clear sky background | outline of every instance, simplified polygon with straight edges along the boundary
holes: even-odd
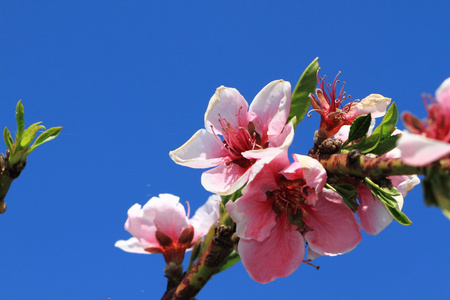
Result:
[[[177,148],[203,126],[203,116],[210,98],[220,85],[237,88],[249,103],[263,86],[274,79],[284,79],[295,85],[304,68],[318,55],[322,73],[333,79],[339,70],[347,92],[356,100],[376,92],[393,99],[401,111],[407,110],[425,118],[421,97],[422,92],[434,93],[442,81],[450,76],[450,1],[196,1],[190,4],[183,1],[4,1],[0,3],[0,125],[15,130],[15,107],[18,99],[24,100],[26,126],[41,120],[47,127],[64,126],[61,136],[31,153],[25,171],[13,184],[6,198],[8,209],[0,218],[0,298],[5,300],[26,299],[159,299],[165,290],[164,261],[160,255],[128,254],[114,247],[114,241],[131,237],[123,228],[128,208],[137,203],[143,204],[160,193],[171,193],[180,196],[182,202],[188,201],[193,212],[211,195],[199,184],[202,171],[175,165],[168,156],[169,151]],[[406,197],[404,211],[414,223],[408,227],[393,223],[376,237],[364,234],[361,244],[350,253],[337,257],[316,259],[320,271],[303,264],[292,276],[264,285],[252,281],[240,263],[231,269],[214,277],[198,295],[199,299],[442,299],[448,296],[449,249],[450,223],[437,208],[425,207],[418,186]],[[312,136],[319,123],[318,115],[300,123],[290,152],[305,154],[312,145]]]

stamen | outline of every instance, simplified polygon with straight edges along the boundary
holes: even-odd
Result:
[[[187,217],[189,220],[190,212],[190,206],[188,201],[186,201],[186,204],[188,209],[187,213]]]
[[[319,270],[320,268],[320,266],[317,266],[313,264],[310,262],[312,260],[303,260],[303,264],[304,263],[313,267],[317,269],[315,270]]]

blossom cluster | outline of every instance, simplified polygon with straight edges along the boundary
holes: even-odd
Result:
[[[403,224],[410,224],[409,219],[401,212],[406,194],[420,182],[417,176],[408,172],[404,175],[373,176],[369,173],[347,174],[331,174],[323,164],[323,160],[331,159],[335,155],[347,155],[349,164],[376,157],[378,163],[389,161],[390,167],[397,158],[411,166],[424,166],[450,155],[450,109],[450,78],[445,81],[427,106],[428,123],[423,123],[408,113],[403,117],[410,134],[396,130],[397,114],[395,103],[388,109],[391,99],[378,94],[371,94],[359,101],[351,99],[344,107],[343,103],[347,98],[343,88],[337,91],[337,75],[332,84],[327,84],[324,78],[319,78],[317,70],[317,90],[309,95],[307,100],[321,117],[321,123],[315,135],[314,146],[307,155],[293,154],[290,162],[288,151],[294,139],[296,117],[291,113],[291,84],[283,80],[272,81],[257,94],[250,105],[236,89],[220,86],[210,99],[204,118],[204,128],[200,129],[183,145],[169,154],[175,163],[193,168],[210,168],[200,176],[203,187],[214,194],[190,221],[177,197],[166,193],[153,198],[143,207],[137,204],[130,208],[125,229],[135,236],[126,241],[117,241],[116,246],[127,252],[144,253],[162,253],[167,263],[181,264],[186,250],[190,250],[221,217],[220,212],[229,214],[235,225],[234,229],[238,238],[236,250],[251,278],[260,283],[266,283],[291,274],[303,263],[321,256],[335,256],[352,251],[362,240],[362,230],[371,235],[378,234],[395,219]],[[380,125],[375,129],[375,118],[383,117]],[[431,147],[434,152],[429,156]]]
[[[179,164],[195,168],[214,167],[202,174],[202,183],[205,189],[221,195],[228,195],[237,191],[241,195],[236,201],[228,201],[226,209],[236,224],[236,234],[240,238],[237,249],[243,264],[251,277],[258,282],[266,283],[278,278],[290,275],[306,258],[311,259],[321,256],[332,256],[350,252],[361,240],[361,228],[370,234],[379,234],[393,219],[383,202],[373,196],[369,188],[360,183],[356,184],[359,203],[351,208],[338,192],[327,186],[327,172],[315,157],[293,154],[294,163],[289,162],[288,149],[293,140],[294,131],[292,123],[288,119],[291,103],[291,86],[287,81],[277,80],[265,86],[256,96],[249,106],[237,89],[220,87],[210,100],[205,116],[205,128],[198,131],[183,145],[170,153],[171,158]],[[321,116],[320,130],[323,138],[343,137],[342,127],[349,126],[359,116],[370,114],[374,117],[383,116],[391,100],[378,94],[372,94],[360,101],[351,102],[342,108],[344,92],[336,93],[336,79],[329,87],[323,79],[317,78],[319,83],[316,96],[310,95],[312,106]],[[404,195],[418,182],[417,176],[393,176],[390,181],[402,192],[395,195],[396,207],[401,210]],[[391,152],[387,156],[394,157]]]

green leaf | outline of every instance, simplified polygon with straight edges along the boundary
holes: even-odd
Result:
[[[6,145],[10,152],[12,152],[13,144],[13,140],[11,135],[10,132],[6,126],[3,133],[4,140]]]
[[[372,135],[375,134],[380,134],[382,138],[383,139],[389,137],[393,132],[396,128],[396,126],[398,119],[398,111],[395,103],[394,101],[387,111],[380,125],[373,131]]]
[[[63,127],[54,127],[47,130],[40,135],[38,137],[31,147],[29,151],[28,150],[28,154],[30,153],[36,148],[44,143],[48,142],[48,141],[52,140],[58,136]]]
[[[291,101],[291,105],[290,112],[288,118],[288,122],[293,121],[294,130],[297,125],[301,122],[308,110],[310,106],[310,102],[309,95],[315,92],[316,85],[317,81],[316,76],[319,66],[318,57],[310,63],[301,76],[292,94]],[[296,120],[292,119],[296,116]]]
[[[395,208],[387,206],[386,206],[389,212],[394,218],[396,220],[401,224],[404,225],[411,225],[412,223],[412,222],[405,214],[395,207]]]
[[[21,149],[25,149],[28,148],[31,143],[34,139],[36,135],[38,130],[43,129],[45,129],[45,127],[41,125],[40,126],[41,122],[38,122],[31,125],[31,126],[24,131],[22,138],[20,141],[20,145]]]
[[[217,274],[233,266],[240,261],[240,257],[238,253],[234,251],[229,255],[229,256],[224,264],[216,273]]]
[[[371,152],[372,153],[377,155],[380,156],[390,151],[396,147],[397,140],[400,138],[400,135],[392,135],[387,138],[379,141],[377,145]]]
[[[360,116],[354,120],[350,128],[349,135],[347,141],[343,144],[343,148],[344,147],[351,142],[354,141],[364,138],[365,138],[369,129],[371,122],[372,119],[370,114],[368,114],[364,116]]]
[[[373,132],[369,137],[363,139],[363,140],[356,144],[346,147],[347,150],[358,149],[364,154],[371,153],[381,155],[387,152],[382,152],[388,149],[388,151],[393,149],[392,146],[396,147],[395,146],[395,141],[398,137],[392,137],[392,134],[396,128],[396,124],[398,119],[398,111],[396,107],[395,103],[393,103],[388,110],[385,115],[381,123]]]
[[[24,113],[24,109],[20,99],[16,107],[16,113],[17,131],[17,140],[20,141],[25,128]]]

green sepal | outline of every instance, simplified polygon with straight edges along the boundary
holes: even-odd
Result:
[[[357,196],[357,191],[355,187],[351,185],[347,184],[339,184],[331,185],[327,183],[326,187],[331,189],[336,192],[341,196],[348,207],[354,212],[356,212],[358,208],[358,204],[356,200]]]
[[[370,114],[366,114],[368,115],[357,117],[353,122],[350,128],[349,135],[347,141],[341,146],[343,147],[354,141],[359,140],[366,137],[369,129],[370,127],[371,121],[372,119]]]
[[[228,269],[229,268],[233,266],[241,260],[239,255],[237,252],[233,251],[229,256],[226,261],[215,274],[217,274]]]
[[[11,152],[13,148],[13,139],[10,132],[6,126],[4,129],[3,135],[5,143],[9,151]]]
[[[315,92],[316,85],[317,81],[316,77],[319,66],[318,57],[310,63],[301,76],[292,94],[291,99],[291,105],[290,112],[288,118],[287,123],[293,121],[294,130],[302,120],[306,114],[310,106],[310,100],[309,95]],[[296,117],[296,119],[292,118]]]
[[[393,197],[401,195],[395,187],[390,189],[383,187],[383,188],[378,185],[368,178],[366,177],[364,181],[366,185],[370,190],[373,196],[383,202],[383,203],[389,212],[393,217],[398,222],[403,225],[408,225],[412,224],[411,220],[402,212],[397,208],[397,200]]]
[[[38,137],[32,145],[28,151],[27,154],[31,153],[33,150],[44,143],[48,142],[48,141],[52,140],[57,137],[62,129],[62,127],[54,127],[45,131],[40,135]]]
[[[17,130],[17,134],[16,140],[18,140],[20,141],[25,128],[24,113],[24,108],[20,99],[16,107],[16,114]]]

